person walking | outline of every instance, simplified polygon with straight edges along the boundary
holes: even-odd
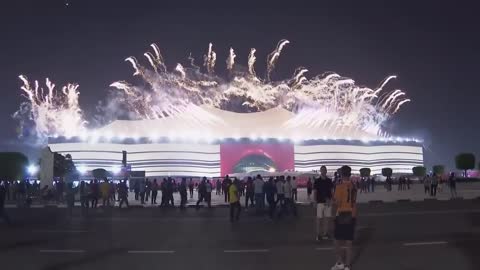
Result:
[[[2,181],[4,182],[0,183],[0,218],[2,218],[6,223],[9,227],[11,225],[11,221],[8,215],[5,210],[5,202],[7,195],[7,186],[6,181]]]
[[[166,198],[168,197],[167,192],[167,180],[168,179],[164,178],[161,184],[160,188],[162,193],[161,202],[161,206],[167,206],[168,203],[167,202],[168,199]]]
[[[221,195],[221,186],[222,188],[221,182],[218,178],[215,182],[215,194],[217,195]]]
[[[68,216],[71,217],[73,216],[73,211],[75,200],[75,195],[76,191],[74,187],[72,182],[69,182],[67,185],[66,192],[66,196],[67,208]]]
[[[139,193],[141,205],[144,205],[145,203],[146,187],[146,185],[144,179],[140,179],[139,182]]]
[[[320,177],[315,180],[313,193],[316,204],[316,240],[319,241],[322,239],[327,241],[329,239],[330,225],[332,214],[332,206],[331,208],[333,193],[333,184],[332,179],[327,176],[327,170],[326,166],[321,166],[320,171]]]
[[[98,200],[100,195],[100,192],[99,187],[98,180],[96,179],[92,181],[94,182],[90,184],[91,198],[91,208],[97,208],[98,204]]]
[[[140,180],[138,179],[136,179],[134,183],[134,198],[137,202],[140,198]]]
[[[276,184],[276,196],[277,194],[276,205],[278,205],[280,208],[280,212],[278,213],[281,213],[285,211],[285,206],[284,201],[285,197],[284,184],[284,176],[282,176],[278,178]]]
[[[431,178],[430,194],[432,197],[436,197],[438,184],[439,180],[439,177],[437,175],[433,175]]]
[[[285,196],[284,203],[284,213],[288,215],[290,210],[291,210],[294,216],[296,217],[297,215],[297,211],[295,202],[293,198],[293,191],[292,180],[291,176],[287,176],[286,181],[284,184],[284,192]]]
[[[159,185],[158,187],[157,179],[154,179],[151,185],[151,193],[152,191],[151,198],[151,204],[157,204],[157,200]]]
[[[175,187],[175,183],[174,180],[175,179],[169,178],[167,182],[167,205],[170,204],[171,204],[172,207],[174,207],[174,199],[173,195]]]
[[[106,177],[103,182],[100,185],[100,191],[102,199],[102,205],[103,207],[108,206],[110,206],[110,186]]]
[[[352,266],[353,252],[352,245],[354,238],[357,214],[356,205],[357,191],[354,184],[351,181],[351,168],[348,166],[342,166],[340,172],[342,180],[341,183],[336,186],[334,196],[334,203],[336,207],[336,213],[334,225],[334,241],[336,257],[336,264],[330,269],[335,270],[350,270]]]
[[[117,197],[116,194],[117,189],[116,185],[113,180],[111,182],[110,180],[109,187],[110,200],[113,204],[113,206],[115,205],[116,197]]]
[[[179,191],[181,199],[180,206],[182,209],[186,207],[187,199],[187,187],[186,178],[182,178],[182,180],[180,184]]]
[[[119,208],[122,208],[123,203],[125,203],[127,208],[129,207],[128,198],[128,188],[126,183],[126,179],[118,184],[118,196],[120,201],[119,204]]]
[[[376,181],[375,177],[370,177],[371,189],[372,194],[374,192],[375,192]]]
[[[148,202],[150,198],[151,192],[151,183],[147,177],[145,184],[145,201]]]
[[[254,189],[255,205],[257,214],[261,213],[264,209],[265,203],[265,194],[264,185],[265,185],[264,181],[261,176],[262,175],[257,175],[257,176],[254,182],[253,181]],[[273,195],[274,197],[274,192]]]
[[[292,190],[292,197],[294,201],[295,202],[296,202],[298,198],[297,185],[297,180],[295,176],[292,176],[291,180]]]
[[[232,182],[228,175],[226,175],[222,183],[222,188],[224,192],[224,198],[225,202],[229,202],[229,197],[228,199],[229,194],[228,189]]]
[[[427,176],[425,176],[423,181],[424,187],[424,191],[425,195],[430,195],[430,189],[431,183],[430,178],[427,174]]]
[[[254,205],[254,196],[255,192],[254,187],[254,183],[252,177],[249,176],[246,183],[246,187],[245,202],[245,209],[248,209],[249,204],[249,200],[251,203],[251,207],[255,206]]]
[[[193,198],[194,188],[194,183],[191,177],[188,185],[190,196],[191,200]]]
[[[207,179],[206,183],[205,184],[205,199],[207,203],[208,208],[211,208],[211,195],[213,188],[212,184],[211,184],[210,180]]]
[[[451,196],[452,200],[453,199],[457,198],[456,185],[456,179],[455,174],[456,173],[452,172],[449,177],[448,182],[450,190]]]
[[[269,215],[272,220],[274,217],[276,205],[275,201],[275,197],[276,189],[273,176],[272,178],[271,176],[268,181],[264,184],[263,189],[265,193],[267,202],[268,202],[269,206]],[[263,193],[262,191],[262,195],[263,197]]]
[[[238,187],[239,183],[238,179],[235,179],[233,183],[228,186],[228,191],[229,195],[228,196],[230,207],[230,221],[233,222],[238,222],[240,217],[241,207],[239,200],[239,194]]]
[[[205,200],[206,188],[206,184],[207,178],[205,177],[203,177],[202,180],[198,186],[197,191],[198,195],[198,199],[196,204],[196,208],[198,211],[200,203],[204,201]]]
[[[79,191],[81,208],[82,210],[82,214],[87,214],[89,206],[89,193],[88,188],[86,185],[85,181],[81,181],[80,184]]]

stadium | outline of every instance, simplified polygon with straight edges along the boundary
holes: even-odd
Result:
[[[122,151],[127,151],[127,163],[132,171],[145,171],[145,177],[159,177],[164,176],[217,177],[229,174],[259,172],[310,172],[325,164],[331,173],[342,165],[350,165],[355,172],[364,167],[370,168],[373,174],[380,174],[383,167],[391,167],[395,173],[411,173],[412,167],[423,165],[423,147],[419,140],[394,137],[379,137],[362,131],[346,128],[333,131],[327,128],[304,125],[287,125],[296,115],[280,106],[265,111],[249,113],[237,113],[203,105],[193,106],[184,112],[164,118],[151,120],[117,120],[96,130],[87,136],[66,138],[62,137],[50,138],[48,145],[51,151],[71,155],[79,171],[88,171],[98,168],[104,168],[110,171],[119,171],[122,165]],[[196,121],[201,114],[203,121]],[[355,138],[350,138],[351,134],[355,134]]]

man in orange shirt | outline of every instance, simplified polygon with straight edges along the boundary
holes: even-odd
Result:
[[[335,229],[334,227],[335,248],[337,257],[337,262],[332,268],[332,270],[350,270],[352,261],[352,244],[354,237],[357,211],[356,206],[357,189],[350,179],[351,175],[351,168],[348,166],[342,166],[340,169],[341,179],[342,181],[336,186],[334,196],[334,203],[336,206]],[[345,255],[343,252],[342,246],[345,246]]]

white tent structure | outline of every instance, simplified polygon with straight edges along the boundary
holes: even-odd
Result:
[[[222,164],[221,145],[238,143],[245,144],[284,144],[293,146],[293,167],[288,170],[307,172],[318,169],[323,164],[332,171],[343,165],[350,165],[354,171],[364,167],[370,168],[373,174],[379,174],[382,168],[391,167],[395,173],[411,173],[412,167],[423,165],[423,147],[418,141],[412,140],[382,138],[357,129],[344,127],[333,130],[321,126],[309,125],[292,126],[287,124],[296,115],[280,107],[261,112],[249,113],[237,113],[204,106],[193,106],[175,116],[151,120],[118,120],[89,133],[86,138],[65,140],[53,140],[48,143],[52,151],[71,155],[77,167],[87,170],[98,168],[117,170],[121,163],[123,150],[128,152],[128,162],[134,170],[146,171],[146,177],[161,176],[199,176],[220,177]]]

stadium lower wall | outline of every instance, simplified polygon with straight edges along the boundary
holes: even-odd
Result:
[[[240,151],[230,151],[228,159],[220,157],[225,155],[225,151],[221,152],[221,144],[174,144],[165,143],[149,144],[121,144],[99,143],[95,144],[78,142],[79,143],[55,143],[49,144],[50,150],[64,154],[71,154],[76,165],[91,170],[98,168],[104,168],[108,170],[116,166],[121,166],[122,156],[122,151],[128,151],[127,159],[133,170],[140,171],[145,171],[147,177],[172,175],[181,176],[198,176],[217,177],[228,172],[221,168],[232,168],[232,160],[237,160],[231,155],[242,155]],[[384,167],[391,167],[395,173],[411,173],[412,167],[423,165],[423,148],[418,145],[363,145],[341,144],[320,144],[316,145],[293,145],[293,158],[290,150],[283,158],[285,160],[275,160],[275,162],[283,162],[288,165],[293,161],[295,171],[307,171],[318,170],[321,165],[326,165],[331,171],[343,165],[350,165],[353,171],[357,171],[361,168],[366,167],[371,168],[373,174],[379,174]],[[238,150],[236,146],[229,148]]]

